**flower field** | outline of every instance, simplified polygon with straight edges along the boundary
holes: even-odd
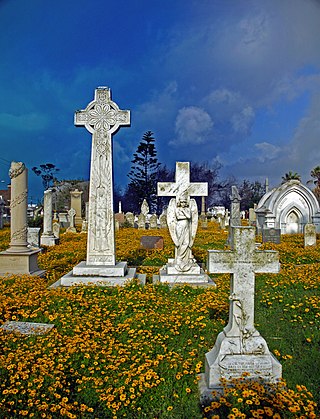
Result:
[[[138,272],[147,273],[147,286],[142,286],[133,280],[124,287],[111,288],[86,286],[51,289],[47,288],[86,256],[86,234],[62,234],[59,246],[46,249],[39,259],[39,265],[46,270],[46,278],[41,278],[24,275],[0,278],[0,323],[11,320],[53,323],[56,327],[43,336],[26,336],[0,331],[0,418],[185,418],[190,419],[213,418],[319,418],[320,386],[320,298],[319,293],[320,247],[303,249],[303,235],[283,236],[281,245],[264,244],[263,248],[279,250],[282,271],[278,274],[261,274],[256,276],[256,326],[283,367],[284,380],[275,385],[253,382],[244,378],[233,383],[232,388],[225,383],[225,395],[207,406],[199,406],[198,374],[204,371],[204,354],[213,347],[217,335],[228,322],[229,275],[214,275],[217,288],[196,288],[185,286],[170,288],[165,285],[151,283],[151,278],[175,251],[167,230],[149,230],[121,229],[117,234],[117,260],[127,260],[130,266],[138,266]],[[228,234],[210,222],[208,230],[198,230],[193,252],[199,262],[205,262],[207,249],[223,249]],[[164,237],[164,250],[140,250],[140,235],[160,235]],[[9,240],[9,230],[0,230],[0,250],[7,248]]]

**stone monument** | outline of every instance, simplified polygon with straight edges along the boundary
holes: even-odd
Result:
[[[43,209],[44,213],[43,222],[43,232],[40,239],[40,244],[43,245],[48,246],[52,246],[56,245],[57,241],[57,240],[53,233],[53,220],[52,216],[53,212],[52,203],[52,196],[53,192],[52,189],[49,189],[44,192],[44,204]]]
[[[11,200],[10,204],[11,216],[11,236],[10,247],[5,251],[0,253],[0,275],[13,274],[28,274],[38,276],[43,276],[45,271],[39,269],[37,262],[37,257],[40,250],[28,248],[27,235],[27,199],[28,195],[27,182],[27,170],[24,164],[20,162],[12,162],[9,174],[11,181]]]
[[[147,199],[144,199],[141,205],[141,213],[146,217],[148,215],[149,211],[149,206],[146,200]]]
[[[135,277],[135,269],[127,269],[127,262],[117,262],[115,251],[115,233],[113,205],[112,135],[122,126],[130,125],[130,112],[126,110],[120,110],[117,104],[111,100],[111,93],[108,87],[100,87],[95,90],[95,96],[93,101],[89,103],[85,110],[77,111],[75,115],[75,126],[84,126],[92,135],[92,144],[90,178],[90,189],[88,223],[87,259],[74,267],[73,271],[62,277],[59,284],[65,286],[84,283],[112,285],[123,285],[126,280]]]
[[[304,226],[304,247],[316,246],[317,239],[316,236],[316,227],[314,224],[308,223]]]
[[[161,268],[159,278],[160,282],[177,283],[209,283],[211,280],[204,272],[196,262],[192,253],[192,248],[196,233],[198,224],[198,210],[196,202],[191,196],[207,196],[208,192],[208,183],[190,183],[190,162],[176,162],[176,167],[175,182],[160,182],[157,184],[158,190],[158,196],[169,196],[173,197],[170,201],[167,210],[167,221],[170,234],[175,246],[175,258],[169,259],[167,264]],[[158,281],[157,275],[153,280]]]
[[[75,226],[81,226],[82,224],[82,197],[83,191],[79,191],[78,189],[73,190],[75,191],[70,191],[71,201],[70,208],[73,208],[75,211]]]
[[[203,397],[209,397],[210,393],[221,388],[220,378],[240,378],[244,372],[248,372],[251,379],[258,378],[273,381],[280,379],[282,370],[281,365],[269,350],[266,342],[254,326],[254,303],[255,273],[278,273],[280,268],[278,251],[259,251],[255,249],[255,227],[235,227],[233,237],[233,250],[209,250],[207,261],[208,273],[231,273],[231,288],[229,316],[229,323],[218,336],[215,344],[212,350],[205,355],[206,370],[200,388]]]
[[[77,232],[75,226],[75,222],[76,210],[74,208],[70,208],[70,210],[68,210],[69,226],[66,230],[66,232],[76,233]]]
[[[134,214],[131,212],[127,212],[125,215],[125,220],[127,224],[131,227],[134,227]]]

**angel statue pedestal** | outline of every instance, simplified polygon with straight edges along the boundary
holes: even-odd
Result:
[[[196,201],[189,196],[207,196],[208,192],[208,187],[207,183],[190,183],[190,162],[176,162],[176,171],[175,182],[160,182],[157,184],[158,188],[158,196],[173,196],[169,203],[167,211],[167,222],[171,237],[175,245],[175,257],[168,260],[168,263],[160,269],[160,274],[154,276],[154,282],[159,281],[163,283],[184,283],[196,285],[215,285],[212,280],[197,263],[192,254],[192,248],[196,233],[198,224],[198,210]]]

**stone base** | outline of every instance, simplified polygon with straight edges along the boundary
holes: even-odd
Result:
[[[45,272],[38,267],[37,259],[38,253],[41,251],[37,249],[24,252],[11,252],[5,251],[0,253],[0,276],[16,274],[28,274],[34,276],[44,276]]]
[[[142,285],[145,285],[146,279],[146,274],[136,274],[136,268],[127,268],[127,262],[120,262],[113,266],[101,265],[86,265],[86,262],[80,262],[72,271],[65,275],[57,282],[50,286],[50,288],[55,288],[60,286],[87,285],[110,286],[124,286],[130,279],[137,278]]]
[[[167,264],[165,266],[167,275],[184,275],[182,272],[177,270],[174,263],[174,259],[169,259]],[[191,275],[198,275],[201,273],[201,269],[199,265],[196,263],[194,263],[191,267],[186,274]]]
[[[114,265],[87,265],[86,261],[83,261],[74,267],[72,272],[74,276],[83,276],[106,277],[122,277],[126,276],[127,272],[127,262],[119,262]]]
[[[48,236],[42,235],[40,238],[40,245],[50,246],[54,246],[58,244],[59,240],[59,239],[52,235],[53,236]]]
[[[77,231],[75,227],[69,227],[66,229],[66,233],[77,233]]]
[[[280,363],[269,350],[266,342],[256,329],[251,336],[242,339],[238,336],[230,336],[223,330],[218,336],[216,342],[212,350],[205,355],[205,376],[206,386],[212,391],[222,389],[220,379],[224,378],[228,380],[240,378],[244,373],[249,373],[248,379],[262,379],[270,382],[274,382],[280,379],[282,374],[282,367]]]
[[[153,275],[153,282],[156,283],[156,282],[174,284],[184,284],[201,286],[216,285],[213,280],[209,277],[199,265],[196,265],[198,269],[194,269],[200,273],[191,273],[186,274],[180,273],[174,273],[171,269],[172,267],[169,259],[169,263],[161,268],[159,275]],[[169,272],[167,271],[169,266]]]

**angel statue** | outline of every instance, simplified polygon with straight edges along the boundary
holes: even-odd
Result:
[[[192,254],[192,246],[195,238],[198,222],[198,211],[195,199],[191,199],[187,194],[181,194],[181,195],[171,199],[167,211],[167,220],[170,233],[175,246],[175,255],[174,266],[176,270],[183,273],[187,273],[195,263],[195,260]]]

